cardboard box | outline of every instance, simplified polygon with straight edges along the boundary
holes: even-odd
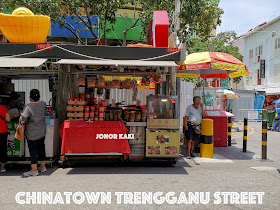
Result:
[[[76,101],[76,105],[83,105],[83,106],[87,105],[87,101]]]
[[[67,113],[67,117],[69,118],[70,117],[74,117],[74,113]]]
[[[75,101],[68,101],[68,104],[71,105],[75,105]]]
[[[78,111],[83,112],[84,111],[84,107],[83,106],[81,107],[74,107],[74,111]]]
[[[74,111],[74,107],[71,106],[67,106],[67,111],[69,112],[73,112]]]
[[[84,117],[84,113],[82,112],[77,112],[79,113],[74,113],[74,117],[80,117],[80,118]]]

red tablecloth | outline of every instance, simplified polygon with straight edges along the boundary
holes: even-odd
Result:
[[[128,141],[127,139],[96,139],[96,134],[117,134],[118,138],[120,134],[127,134],[128,130],[127,129],[122,121],[95,121],[91,122],[81,121],[65,121],[61,126],[59,131],[62,138],[62,142],[61,155],[68,154],[96,153],[124,153],[126,156],[131,153]]]

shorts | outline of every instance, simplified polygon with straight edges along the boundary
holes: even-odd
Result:
[[[200,134],[196,134],[194,131],[194,129],[192,125],[188,124],[188,130],[183,131],[185,132],[185,136],[188,141],[191,140],[195,141],[197,144],[200,142]]]

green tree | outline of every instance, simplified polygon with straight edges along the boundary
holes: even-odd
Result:
[[[233,41],[237,39],[238,38],[236,32],[232,31],[225,31],[227,32],[222,32],[218,34],[215,38],[209,39],[206,42],[199,38],[194,39],[191,46],[188,49],[188,54],[194,53],[197,52],[205,52],[209,51],[214,52],[223,52],[231,55],[242,61],[243,57],[239,51],[238,47],[232,45]],[[236,85],[236,87],[238,83],[240,83],[242,77],[237,77],[233,79],[233,81]]]

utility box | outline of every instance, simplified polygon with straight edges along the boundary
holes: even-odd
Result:
[[[228,131],[228,123],[226,111],[222,110],[207,110],[207,116],[204,118],[212,119],[213,121],[214,128],[213,132],[214,140],[214,147],[227,147]]]

